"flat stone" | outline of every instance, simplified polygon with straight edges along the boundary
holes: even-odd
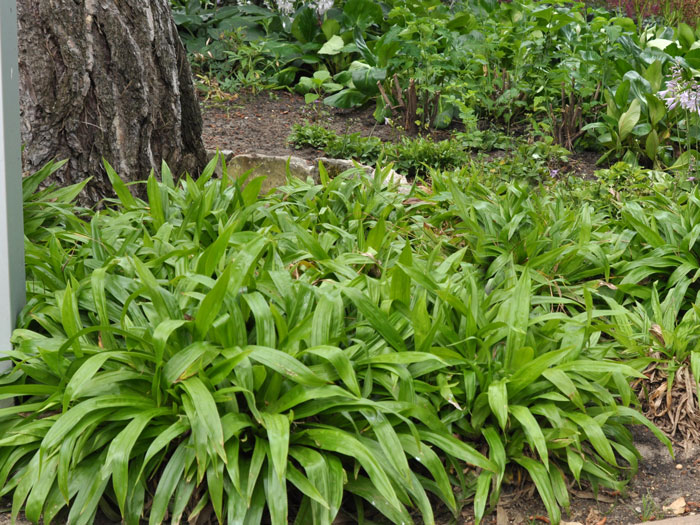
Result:
[[[318,157],[314,164],[314,172],[318,174],[318,163],[322,162],[330,178],[334,178],[344,172],[354,168],[360,168],[365,170],[370,176],[374,176],[375,169],[349,160],[328,158],[324,157]],[[398,193],[406,194],[410,192],[411,185],[405,177],[392,169],[389,172],[384,182],[387,184],[398,184]]]
[[[289,168],[292,175],[305,181],[310,176],[316,185],[320,182],[319,162],[322,162],[324,167],[330,178],[334,178],[350,169],[361,169],[373,177],[375,169],[349,160],[320,157],[311,162],[295,156],[275,156],[253,153],[236,155],[230,150],[220,150],[219,152],[225,159],[229,176],[238,177],[250,170],[253,170],[249,178],[260,176],[266,177],[261,189],[262,194],[286,184],[286,171],[287,163],[289,159]],[[398,184],[398,193],[408,194],[412,186],[405,177],[392,169],[385,179],[385,184]],[[217,150],[207,150],[207,157],[210,161],[216,154]],[[215,172],[219,178],[222,174],[221,165],[218,165]]]
[[[680,515],[686,512],[686,502],[684,498],[680,497],[667,506],[663,506],[662,509],[665,512],[671,512],[676,515]]]
[[[315,183],[319,183],[319,178],[307,161],[299,157],[292,156],[288,157],[257,154],[242,154],[234,157],[227,164],[228,174],[232,177],[238,177],[251,170],[250,178],[261,176],[266,176],[261,188],[261,192],[265,193],[272,189],[285,185],[287,181],[287,165],[289,161],[289,170],[292,176],[305,180],[311,176]]]
[[[329,158],[325,157],[320,157],[315,160],[313,169],[316,173],[319,170],[318,166],[319,162],[322,162],[324,167],[330,178],[333,178],[346,171],[355,168],[356,164],[350,160]],[[364,168],[367,167],[359,165]]]

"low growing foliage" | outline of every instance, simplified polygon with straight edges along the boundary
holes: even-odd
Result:
[[[148,203],[135,198],[107,165],[118,198],[86,221],[68,204],[76,187],[32,196],[34,179],[25,179],[26,197],[34,203],[28,211],[28,300],[13,338],[12,369],[0,376],[0,396],[16,403],[0,411],[0,496],[12,497],[13,516],[23,509],[30,521],[54,522],[61,511],[70,523],[90,523],[98,510],[127,523],[193,520],[206,514],[230,523],[332,523],[341,508],[359,520],[379,512],[393,523],[412,523],[410,510],[417,509],[424,523],[434,523],[433,506],[438,499],[457,515],[463,504],[473,504],[477,522],[496,503],[501,487],[522,472],[530,475],[554,523],[569,503],[567,488],[572,481],[619,489],[636,468],[637,456],[626,423],[644,423],[670,444],[633,406],[635,398],[629,384],[650,361],[637,354],[624,363],[618,357],[631,349],[623,324],[634,297],[601,285],[620,278],[635,232],[608,222],[606,213],[513,183],[487,188],[463,174],[435,175],[433,193],[402,195],[381,183],[388,170],[379,168],[374,179],[352,171],[318,185],[292,179],[276,193],[259,199],[260,180],[213,179],[215,159],[196,182],[188,176],[177,185],[164,165],[161,183],[151,174],[147,183]],[[661,302],[671,291],[659,288]]]

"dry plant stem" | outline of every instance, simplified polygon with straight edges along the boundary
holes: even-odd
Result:
[[[582,100],[575,92],[575,84],[572,78],[571,85],[571,89],[567,96],[565,86],[562,82],[561,93],[561,116],[558,120],[550,103],[548,110],[549,116],[552,123],[552,130],[556,143],[570,150],[573,148],[575,142],[584,132],[582,129],[584,125],[582,118]],[[599,82],[593,97],[593,101],[597,101],[600,93],[601,83]]]
[[[422,98],[422,105],[423,111],[420,120],[421,124],[421,128],[424,128],[426,124],[426,120],[428,116],[427,110],[429,102],[429,94],[427,90],[424,90]],[[430,121],[428,119],[428,124]]]
[[[381,82],[382,81],[377,81],[377,86],[383,99],[385,103],[390,109],[393,115],[393,111],[399,107],[400,106],[394,106],[389,99],[385,91]]]
[[[401,109],[403,113],[403,126],[408,134],[416,134],[418,117],[417,115],[418,103],[418,97],[415,83],[415,79],[410,79],[408,88],[404,92],[401,88],[396,73],[393,78],[393,90],[392,95],[397,100],[397,104],[393,104],[381,82],[377,80],[377,87],[383,100],[393,115],[396,110]],[[441,91],[437,91],[431,98],[430,94],[427,90],[423,92],[421,106],[423,111],[420,120],[420,126],[431,126],[438,114]]]
[[[400,107],[405,108],[405,105],[402,96],[402,89],[401,89],[397,74],[394,74],[393,78],[394,82],[394,87],[395,93],[396,99],[397,97],[398,104]]]
[[[669,371],[654,364],[649,366],[645,372],[647,379],[634,382],[633,387],[637,390],[644,414],[664,432],[675,440],[682,439],[680,443],[686,449],[692,444],[700,444],[700,407],[698,407],[696,385],[688,366],[683,365],[676,371],[674,380],[669,379]]]
[[[434,124],[436,118],[439,110],[439,102],[441,91],[438,90],[435,94],[432,101],[432,106],[430,114],[430,119],[429,121],[431,125]]]
[[[415,80],[410,78],[408,89],[406,95],[406,103],[404,119],[404,127],[408,133],[412,135],[416,133],[417,129],[416,123],[417,111],[417,96],[415,84]]]

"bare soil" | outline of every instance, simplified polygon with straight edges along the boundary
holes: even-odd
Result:
[[[292,155],[312,160],[320,156],[319,151],[311,148],[295,149],[287,140],[294,124],[317,124],[334,131],[339,135],[357,133],[364,137],[375,136],[386,142],[399,140],[405,135],[402,130],[376,122],[372,107],[346,110],[328,107],[321,104],[305,104],[303,96],[285,91],[268,91],[257,94],[244,93],[217,100],[206,100],[202,102],[203,114],[203,140],[207,150],[231,150],[234,154],[257,153],[280,156]],[[592,152],[574,152],[567,165],[557,167],[562,173],[569,172],[584,177],[592,177],[594,171],[600,167],[595,165],[598,155]],[[436,141],[447,139],[453,131],[459,130],[459,125],[447,130],[432,130],[421,135]],[[492,158],[499,158],[508,154],[502,151],[493,151],[485,156]]]
[[[318,124],[339,134],[358,133],[362,136],[375,136],[385,141],[399,140],[401,132],[389,126],[377,124],[371,108],[343,110],[318,104],[306,105],[302,96],[285,91],[266,91],[258,94],[244,93],[216,101],[206,100],[202,102],[204,124],[203,129],[203,140],[207,149],[231,150],[234,154],[255,153],[284,156],[293,155],[309,159],[318,158],[318,151],[309,148],[298,150],[286,142],[294,124]],[[434,131],[428,134],[435,140],[442,140],[450,136],[448,131]]]
[[[670,456],[667,449],[645,427],[634,427],[633,432],[636,445],[642,457],[637,475],[631,480],[624,494],[616,494],[602,489],[596,497],[590,489],[572,489],[570,512],[562,511],[562,520],[587,525],[631,525],[646,521],[661,520],[675,515],[672,511],[663,509],[682,497],[685,501],[684,516],[696,516],[700,525],[700,447],[689,447],[685,449],[679,446],[674,446],[675,459]],[[547,514],[536,493],[533,485],[520,490],[505,490],[497,511],[486,523],[490,525],[522,525],[549,523],[545,518]],[[470,524],[470,514],[465,514],[464,524]]]

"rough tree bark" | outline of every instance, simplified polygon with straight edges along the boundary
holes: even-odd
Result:
[[[52,159],[69,159],[67,166],[57,174],[57,183],[64,185],[94,177],[80,198],[82,204],[93,204],[105,196],[112,195],[111,186],[102,165],[103,156],[125,180],[144,180],[152,168],[158,171],[164,159],[174,173],[198,173],[206,159],[201,137],[202,121],[187,58],[171,14],[169,0],[18,0],[18,26],[23,154],[24,171],[34,171]]]

